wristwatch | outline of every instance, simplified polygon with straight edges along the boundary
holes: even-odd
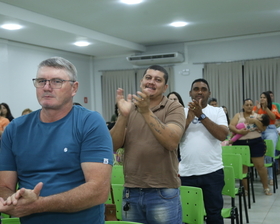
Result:
[[[206,118],[206,115],[205,114],[201,114],[201,115],[198,119],[198,121],[200,121]]]

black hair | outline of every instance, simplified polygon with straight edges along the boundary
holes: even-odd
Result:
[[[225,112],[228,124],[230,124],[230,120],[227,112],[226,114]],[[226,106],[222,106],[222,108],[226,108],[227,110],[227,107]]]
[[[167,84],[168,80],[168,72],[166,71],[167,70],[162,67],[162,66],[156,65],[152,65],[146,69],[143,75],[144,77],[148,69],[156,70],[161,72],[164,73],[165,84]]]
[[[83,106],[79,103],[77,102],[74,102],[73,105]]]
[[[3,103],[0,104],[1,105],[3,105],[7,110],[6,118],[10,120],[8,121],[12,121],[14,118],[11,113],[11,111],[8,105],[9,104]],[[2,113],[1,114],[3,117]]]
[[[266,114],[262,114],[261,118],[263,119],[259,121],[261,121],[263,125],[264,126],[268,126],[270,123],[270,119],[268,115]]]
[[[210,88],[208,83],[205,79],[201,78],[197,79],[192,82],[191,89],[192,91],[193,84],[197,82],[202,82],[206,84],[208,88],[209,92],[210,90]]]
[[[217,102],[217,99],[215,98],[209,98],[208,100],[208,104],[210,104],[212,102]]]
[[[185,107],[185,106],[181,97],[180,94],[174,91],[172,92],[170,92],[167,96],[168,99],[171,94],[172,94],[176,95],[180,104],[184,107]]]
[[[261,95],[264,94],[266,96],[267,100],[267,106],[271,111],[272,107],[272,102],[269,92],[262,92]]]

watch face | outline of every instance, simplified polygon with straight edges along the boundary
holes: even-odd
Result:
[[[205,114],[201,114],[201,115],[198,120],[202,120],[206,118],[206,115]]]

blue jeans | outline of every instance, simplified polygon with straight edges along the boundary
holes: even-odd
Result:
[[[221,215],[221,211],[223,207],[223,203],[222,190],[224,186],[224,175],[223,168],[212,173],[207,174],[198,176],[181,177],[181,181],[183,186],[190,186],[197,187],[201,188],[203,192],[204,202],[206,212],[207,216],[206,223],[209,224],[222,224],[224,223],[223,218]]]
[[[128,221],[139,222],[145,224],[182,224],[182,210],[181,206],[180,193],[179,189],[171,188],[158,188],[160,189],[152,188],[124,188],[122,206],[123,204],[123,208],[128,201],[129,205],[129,210],[127,211],[122,210],[122,217],[124,221]]]
[[[275,125],[269,125],[263,133],[262,131],[262,137],[264,140],[267,139],[273,140],[274,147],[276,148],[276,146],[278,139],[278,133]],[[266,169],[268,170],[268,173],[269,179],[272,180],[273,180],[273,172],[271,167]],[[265,156],[265,161],[266,163],[270,163],[272,162],[272,158],[267,156]],[[276,163],[276,169],[278,169],[278,163]],[[275,155],[275,152],[274,153]]]

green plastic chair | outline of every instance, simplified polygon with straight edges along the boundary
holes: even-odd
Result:
[[[225,153],[230,153],[237,154],[241,155],[242,159],[242,164],[248,167],[248,173],[243,174],[243,179],[245,179],[247,180],[248,190],[248,207],[250,210],[251,206],[251,191],[252,193],[252,199],[254,204],[256,202],[255,197],[254,186],[253,181],[254,183],[254,177],[253,172],[254,164],[252,163],[251,162],[250,147],[247,145],[234,145],[232,146],[222,146],[222,152]],[[250,191],[250,187],[251,185],[251,189]]]
[[[264,140],[266,144],[267,150],[266,149],[266,154],[264,155],[271,157],[272,157],[272,162],[270,163],[265,163],[265,167],[270,168],[272,168],[273,180],[273,191],[275,194],[277,187],[278,189],[277,178],[277,174],[275,160],[275,148],[272,140],[267,139],[265,140]]]
[[[224,166],[224,178],[225,184],[222,191],[222,194],[227,196],[231,197],[231,207],[229,208],[223,208],[221,214],[223,218],[230,218],[231,220],[231,224],[234,224],[236,219],[236,223],[239,224],[238,211],[238,209],[235,204],[236,190],[235,186],[235,182],[234,171],[232,166]]]
[[[247,204],[246,199],[244,186],[242,184],[243,174],[242,163],[242,159],[241,155],[237,154],[229,153],[223,153],[222,156],[222,158],[224,166],[232,166],[234,170],[234,175],[235,179],[239,180],[239,186],[240,187],[236,188],[236,196],[237,194],[239,199],[239,203],[240,223],[242,224],[243,222],[242,215],[243,211],[242,207],[244,207],[245,215],[247,224],[248,222],[249,224],[249,218]],[[243,203],[242,201],[243,198]]]
[[[20,224],[20,219],[18,218],[2,218],[1,221],[2,224]]]
[[[114,165],[112,169],[111,182],[111,184],[124,184],[124,179],[123,166],[119,165]]]
[[[1,213],[1,217],[4,218],[10,218],[10,215],[3,213]]]
[[[116,216],[118,220],[122,220],[122,207],[123,191],[124,187],[123,184],[112,184],[113,193],[114,195],[114,199],[116,207],[117,212]]]
[[[180,186],[180,193],[182,205],[182,220],[184,223],[197,224],[203,224],[204,222],[205,211],[204,206],[203,196],[202,189],[197,187],[184,186]]]
[[[143,224],[141,223],[136,222],[124,221],[105,221],[105,224]]]

